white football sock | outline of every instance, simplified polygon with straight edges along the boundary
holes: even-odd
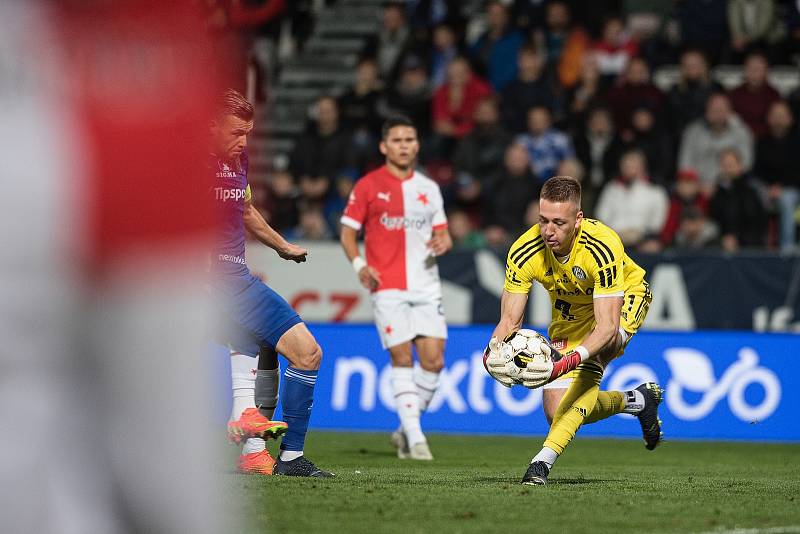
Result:
[[[397,407],[397,412],[406,437],[410,446],[426,441],[420,425],[420,403],[419,394],[413,378],[413,369],[410,367],[392,367],[391,372],[391,381]]]
[[[645,403],[645,399],[642,393],[636,390],[625,391],[624,394],[625,405],[623,409],[623,413],[632,414],[638,414],[643,410]]]
[[[539,461],[543,462],[551,469],[555,462],[558,458],[558,453],[554,450],[547,447],[543,447],[541,451],[531,460],[531,464],[532,463]]]
[[[233,405],[230,420],[234,421],[239,419],[244,410],[250,407],[255,407],[256,358],[251,357],[235,352],[231,352],[231,371],[233,395]]]
[[[245,409],[255,406],[256,358],[233,352],[231,356],[233,399],[233,404],[230,421],[238,420]],[[248,454],[263,451],[266,447],[265,441],[260,438],[250,438],[245,441],[241,454]]]
[[[300,457],[303,456],[303,451],[289,451],[283,450],[280,454],[280,460],[288,462]]]
[[[431,400],[435,393],[438,383],[439,373],[426,370],[418,366],[414,368],[413,375],[414,382],[418,391],[420,412],[424,412],[427,408]]]
[[[242,450],[242,454],[248,454],[260,452],[266,449],[266,443],[264,439],[260,438],[248,438],[245,442]]]

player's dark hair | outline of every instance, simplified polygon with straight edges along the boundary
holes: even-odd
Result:
[[[220,96],[218,100],[216,112],[218,117],[222,117],[230,115],[245,121],[249,121],[253,120],[254,114],[254,107],[242,94],[231,88],[227,88]]]
[[[581,205],[581,187],[579,182],[576,178],[568,176],[554,176],[547,180],[543,185],[540,194],[540,198],[552,202],[575,202],[579,210]]]
[[[382,126],[382,139],[386,139],[390,130],[395,127],[400,126],[405,126],[417,129],[416,128],[412,120],[408,117],[404,115],[392,115],[386,119]]]

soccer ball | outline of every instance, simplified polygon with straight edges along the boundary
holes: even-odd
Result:
[[[511,338],[506,341],[511,348],[511,360],[518,368],[523,369],[531,362],[536,361],[544,362],[549,360],[551,356],[551,349],[545,338],[537,332],[531,329],[522,329],[514,333]]]

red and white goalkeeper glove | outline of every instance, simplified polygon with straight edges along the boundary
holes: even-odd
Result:
[[[519,379],[522,385],[530,389],[535,389],[541,387],[546,384],[575,369],[581,362],[586,360],[589,356],[587,349],[581,345],[575,349],[564,355],[550,345],[551,353],[550,359],[543,361],[535,361],[529,362],[525,368],[519,373]]]

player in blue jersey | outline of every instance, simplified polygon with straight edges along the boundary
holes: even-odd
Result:
[[[210,126],[211,161],[210,172],[214,173],[212,197],[221,219],[211,260],[212,281],[211,292],[222,311],[222,320],[225,325],[224,341],[234,352],[232,360],[235,400],[233,409],[242,413],[228,426],[244,438],[262,434],[249,432],[253,422],[261,423],[253,401],[254,376],[253,365],[261,346],[268,346],[286,357],[290,365],[285,371],[281,396],[283,417],[288,426],[281,444],[281,453],[274,465],[273,474],[297,476],[326,477],[334,475],[318,468],[303,455],[303,447],[311,411],[314,389],[322,355],[320,347],[302,320],[283,298],[250,273],[245,260],[245,231],[249,232],[254,238],[276,251],[281,258],[299,263],[306,261],[307,251],[287,241],[268,224],[252,203],[247,177],[247,137],[253,129],[254,108],[239,92],[229,89],[221,96],[216,114]],[[246,441],[239,467],[247,467],[260,460],[262,468],[249,471],[268,473],[270,459],[262,440]]]

